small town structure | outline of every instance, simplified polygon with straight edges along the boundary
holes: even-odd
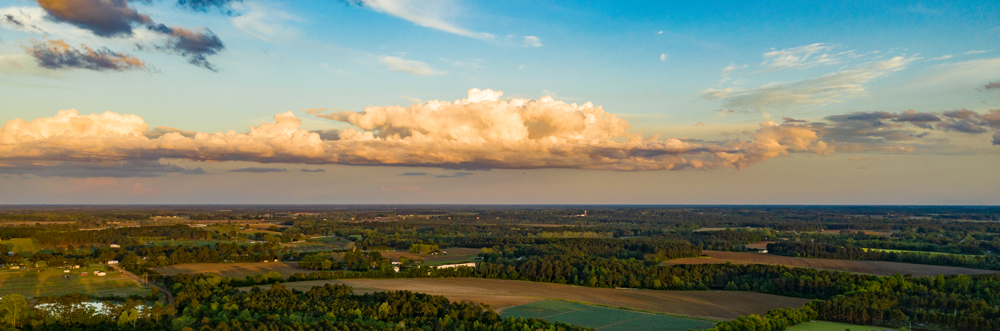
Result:
[[[117,264],[120,262],[117,260],[109,260],[108,263],[110,265]]]

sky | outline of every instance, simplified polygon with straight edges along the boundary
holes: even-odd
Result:
[[[1000,205],[1000,4],[995,1],[885,1],[873,2],[731,1],[701,2],[377,0],[0,0],[0,204],[891,204]]]

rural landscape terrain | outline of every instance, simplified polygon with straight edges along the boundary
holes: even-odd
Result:
[[[353,207],[298,206],[54,207],[11,207],[0,210],[0,320],[11,329],[48,329],[59,326],[88,329],[239,330],[345,330],[408,329],[431,330],[815,330],[1000,330],[1000,207],[897,207],[545,206],[477,207],[473,206]]]

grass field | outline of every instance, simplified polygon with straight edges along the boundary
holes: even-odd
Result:
[[[106,276],[101,277],[93,275],[94,270],[105,271],[105,265],[92,265],[85,269],[72,270],[69,274],[65,274],[61,268],[45,268],[39,273],[38,269],[26,270],[6,270],[0,271],[0,295],[16,293],[31,297],[50,295],[62,295],[72,293],[81,293],[91,295],[120,295],[125,296],[133,294],[148,295],[150,288],[128,278],[119,272],[108,271]],[[80,272],[89,272],[88,276],[81,276]],[[62,277],[68,275],[68,280]]]
[[[807,322],[795,325],[787,328],[786,331],[842,331],[847,330],[856,331],[879,330],[894,330],[883,327],[868,326],[822,321],[816,321],[814,322]]]
[[[182,273],[190,274],[203,273],[242,278],[248,275],[264,274],[272,271],[276,271],[287,277],[295,273],[308,273],[314,270],[299,269],[297,262],[271,262],[267,263],[199,263],[181,264],[164,267],[156,267],[151,268],[163,275],[173,276]]]
[[[377,291],[388,291],[405,290],[444,296],[453,301],[462,301],[486,303],[499,312],[516,306],[547,299],[561,300],[612,307],[617,307],[670,315],[689,316],[714,320],[730,320],[742,315],[754,314],[763,315],[770,309],[792,307],[800,307],[810,300],[749,292],[632,290],[584,287],[559,284],[476,278],[427,278],[423,279],[352,279],[325,281],[308,281],[283,283],[290,289],[306,290],[329,283],[338,283],[353,286],[356,293],[369,293]],[[240,290],[250,290],[249,286]]]
[[[7,245],[11,251],[16,253],[29,252],[37,252],[40,248],[34,243],[33,239],[29,238],[12,238],[12,239],[0,241],[0,245]]]
[[[780,265],[852,272],[878,275],[909,274],[915,276],[934,276],[939,274],[948,275],[966,275],[996,273],[996,271],[944,266],[878,261],[863,261],[805,258],[798,258],[767,254],[735,252],[705,251],[709,258],[685,258],[666,261],[665,264],[712,264],[728,262],[746,264],[751,263]]]
[[[516,317],[545,319],[551,322],[560,322],[608,331],[648,330],[653,331],[680,331],[692,329],[701,329],[713,326],[715,322],[642,312],[588,305],[570,302],[550,300],[543,300],[505,309],[502,313],[501,317]]]

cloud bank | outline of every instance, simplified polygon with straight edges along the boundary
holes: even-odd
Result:
[[[502,91],[471,89],[466,98],[453,101],[433,100],[408,106],[368,107],[361,112],[309,110],[309,114],[354,126],[325,136],[300,128],[302,120],[290,112],[275,115],[275,122],[261,124],[244,133],[233,131],[212,133],[194,132],[162,127],[151,130],[140,116],[112,113],[82,115],[74,110],[62,110],[55,116],[27,121],[15,118],[0,129],[0,167],[33,165],[51,167],[69,163],[117,166],[125,162],[153,163],[163,159],[181,159],[199,161],[245,161],[263,163],[331,164],[388,166],[426,166],[453,169],[510,169],[561,168],[630,171],[733,168],[740,169],[790,153],[832,154],[835,150],[907,152],[914,148],[903,143],[921,140],[929,131],[976,135],[995,130],[1000,134],[1000,109],[982,113],[960,110],[932,113],[908,112],[862,112],[831,116],[817,123],[788,118],[784,124],[766,122],[740,136],[746,138],[712,142],[678,138],[658,139],[628,132],[628,122],[592,103],[570,104],[550,98],[501,100]],[[288,171],[284,168],[250,167],[232,172],[261,172]],[[426,175],[414,172],[402,175]]]
[[[300,128],[301,120],[290,112],[275,115],[275,122],[253,127],[247,132],[187,133],[163,129],[154,133],[140,116],[112,113],[82,115],[74,110],[62,110],[55,116],[27,121],[16,119],[8,122],[0,131],[0,163],[21,162],[51,163],[66,162],[114,163],[129,160],[183,159],[201,161],[247,161],[267,163],[428,166],[458,169],[527,168],[560,168],[618,170],[666,170],[732,168],[741,169],[772,158],[798,152],[824,154],[832,153],[834,149],[821,140],[818,131],[806,125],[762,123],[748,141],[701,142],[678,138],[660,139],[628,133],[629,125],[626,121],[590,103],[570,104],[550,98],[501,100],[501,91],[471,89],[467,98],[452,102],[435,100],[408,106],[369,107],[360,112],[313,113],[318,116],[351,124],[355,127],[340,131],[335,140],[325,140],[317,133]]]

